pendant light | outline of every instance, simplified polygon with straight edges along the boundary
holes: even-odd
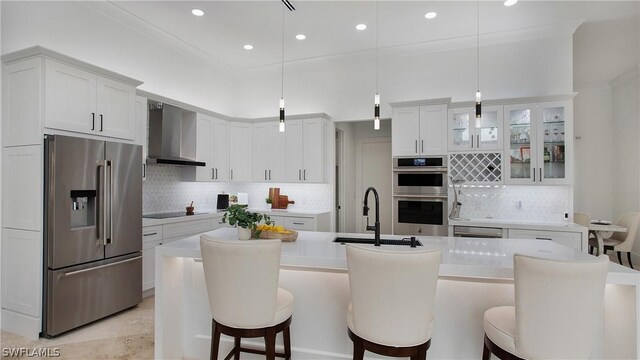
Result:
[[[481,103],[480,80],[480,56],[479,52],[480,48],[479,49],[480,27],[480,0],[478,0],[477,3],[477,86],[476,99],[475,110],[476,116],[475,127],[480,129],[481,125],[481,119],[482,115],[481,108]]]
[[[282,12],[282,52],[281,75],[281,97],[279,101],[279,132],[285,132],[285,113],[284,90],[284,53],[285,43],[284,45],[285,40],[284,33],[285,33],[284,28],[285,22],[284,24],[285,9],[283,5]],[[287,4],[283,2],[286,6]]]
[[[380,97],[378,89],[379,67],[379,4],[376,0],[376,92],[374,96],[374,130],[380,130]]]

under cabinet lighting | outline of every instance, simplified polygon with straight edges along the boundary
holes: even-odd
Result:
[[[191,11],[194,16],[198,16],[199,17],[204,15],[204,11],[200,9],[194,8],[196,9],[192,9],[192,11]]]

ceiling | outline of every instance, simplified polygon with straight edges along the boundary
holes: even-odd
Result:
[[[110,3],[137,20],[217,61],[237,70],[253,68],[280,63],[282,55],[282,27],[283,5],[279,0],[265,1],[114,1]],[[291,0],[297,11],[285,11],[285,60],[289,61],[330,56],[376,49],[376,1],[313,1]],[[459,1],[380,1],[378,5],[379,19],[379,44],[381,48],[397,47],[472,36],[476,35],[477,2]],[[638,15],[639,1],[526,1],[522,0],[512,7],[505,7],[502,1],[480,1],[480,34],[500,33],[563,23],[577,20],[598,21]],[[428,20],[423,17],[427,11],[437,11],[436,19]],[[204,16],[196,17],[190,13],[195,7],[204,10]],[[355,24],[366,23],[369,27],[363,31],[356,31]],[[306,34],[306,40],[296,40],[295,34]],[[249,51],[243,49],[243,44],[252,44],[255,48]]]

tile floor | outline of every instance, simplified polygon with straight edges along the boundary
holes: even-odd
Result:
[[[136,307],[52,339],[43,339],[33,340],[2,331],[0,335],[0,344],[2,349],[9,348],[58,348],[61,356],[57,359],[153,359],[154,329],[154,297],[147,297]]]

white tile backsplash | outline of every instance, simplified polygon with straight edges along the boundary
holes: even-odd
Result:
[[[529,222],[562,222],[565,212],[571,212],[572,188],[567,186],[500,186],[489,187],[467,186],[462,187],[462,195],[459,199],[462,204],[461,217],[474,219],[483,218],[490,218],[504,220],[521,220]],[[517,207],[520,202],[521,208]]]
[[[147,177],[143,184],[143,214],[163,212],[181,211],[193,201],[196,211],[216,209],[217,194],[224,192],[228,193],[247,192],[249,199],[249,206],[255,208],[266,208],[270,207],[265,202],[270,187],[280,187],[282,195],[288,195],[290,200],[294,200],[296,203],[288,206],[292,210],[317,210],[330,211],[332,206],[332,190],[329,184],[263,183],[239,183],[231,182],[219,183],[197,182],[181,182],[181,168],[173,166],[147,166]]]

